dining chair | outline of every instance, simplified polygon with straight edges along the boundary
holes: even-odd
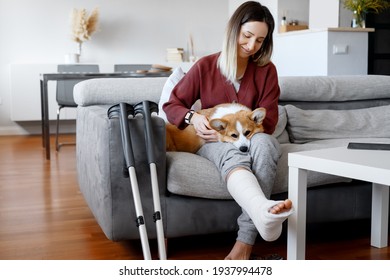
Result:
[[[114,72],[132,72],[143,71],[147,71],[151,69],[152,68],[152,64],[115,64],[114,67]]]
[[[66,145],[75,144],[75,142],[67,142],[59,143],[60,110],[66,107],[73,108],[77,107],[73,97],[73,89],[75,85],[83,79],[78,80],[67,80],[57,81],[56,94],[56,100],[58,104],[57,114],[56,129],[56,151],[58,151],[62,145]],[[57,71],[60,73],[95,73],[99,73],[99,65],[75,64],[62,64],[57,66]]]

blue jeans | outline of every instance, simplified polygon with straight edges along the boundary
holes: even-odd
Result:
[[[244,168],[254,173],[258,181],[265,196],[269,199],[271,195],[276,173],[277,163],[281,154],[281,150],[279,142],[272,136],[262,133],[258,133],[253,136],[251,140],[251,145],[248,153],[242,152],[231,144],[218,142],[207,143],[201,147],[197,154],[213,162],[219,169],[225,181],[229,173],[236,168]],[[250,245],[254,244],[258,234],[257,230],[246,212],[244,210],[237,220],[239,228],[237,240]]]

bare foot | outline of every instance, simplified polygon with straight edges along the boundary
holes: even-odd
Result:
[[[290,199],[286,199],[286,200],[272,207],[269,211],[269,212],[273,214],[277,214],[289,211],[292,207],[292,201]]]
[[[236,241],[236,242],[229,254],[225,258],[225,260],[248,260],[251,254],[253,246],[242,242],[240,241]]]

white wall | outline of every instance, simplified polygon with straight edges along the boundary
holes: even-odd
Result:
[[[275,35],[274,40],[274,51],[273,60],[280,76],[311,76],[350,75],[367,75],[367,69],[368,37],[368,32],[340,31],[330,31],[325,29],[321,30],[313,30],[290,32]],[[335,53],[335,48],[339,50]]]
[[[328,41],[328,71],[327,75],[343,75],[347,74],[352,75],[367,75],[368,63],[367,57],[368,53],[368,33],[364,32],[329,32]],[[346,53],[336,54],[334,53],[335,47],[346,50]]]
[[[342,3],[341,2],[339,9],[339,26],[342,27],[351,27],[352,20],[353,18],[353,13],[352,11],[345,8],[344,7]]]
[[[309,19],[309,0],[279,0],[279,5],[278,10],[279,12],[276,21],[277,19],[277,26],[279,26],[283,16],[286,16],[287,22],[289,22],[293,20],[297,20],[300,25],[308,25]]]
[[[81,62],[102,63],[158,63],[163,64],[165,60],[165,52],[167,47],[180,47],[187,48],[187,43],[190,32],[193,37],[196,55],[201,56],[220,50],[223,34],[228,17],[229,0],[223,0],[164,0],[109,0],[0,0],[0,36],[1,40],[0,53],[0,135],[20,131],[20,126],[28,126],[28,123],[15,123],[10,120],[10,63],[25,63],[52,64],[63,63],[65,54],[76,50],[76,44],[70,40],[70,15],[73,8],[85,8],[89,11],[98,6],[100,10],[100,31],[92,36],[92,39],[84,44]]]
[[[273,61],[277,68],[279,76],[314,76],[312,75],[326,76],[328,68],[327,63],[328,43],[327,32],[290,32],[283,34],[277,34],[274,38],[274,46]]]
[[[319,29],[331,27],[339,27],[339,12],[340,0],[310,0],[309,19],[309,29]]]
[[[165,51],[167,47],[180,47],[187,48],[189,33],[193,35],[196,55],[200,56],[220,50],[226,24],[229,17],[238,6],[247,0],[144,0],[140,1],[134,0],[0,0],[0,134],[40,133],[40,122],[13,122],[10,118],[11,99],[10,78],[10,65],[17,63],[53,64],[64,63],[64,54],[76,51],[76,44],[70,40],[70,15],[73,8],[85,8],[90,11],[95,7],[100,7],[100,32],[93,35],[92,39],[84,44],[82,62],[105,64],[124,63],[165,63]],[[288,10],[287,16],[304,22],[311,15],[308,23],[310,27],[319,25],[331,27],[327,22],[335,22],[338,16],[339,26],[350,26],[351,12],[339,7],[340,0],[259,0],[269,8],[276,21],[276,33],[284,9]],[[314,39],[308,42],[297,37],[293,42],[286,38],[275,38],[274,60],[281,75],[292,75],[301,73],[313,74],[312,67],[323,68],[324,60],[329,59],[323,49],[328,47],[322,39]],[[299,50],[306,58],[311,57],[318,63],[306,65],[299,59],[294,58]],[[317,46],[308,48],[307,53],[301,51],[311,44]],[[353,69],[356,65],[345,64],[342,69],[349,66]],[[336,56],[335,59],[344,59],[346,56]],[[352,55],[355,49],[350,49]],[[295,48],[297,52],[291,51]]]
[[[277,15],[277,11],[279,2],[281,0],[260,0],[262,1],[257,1],[259,2],[263,5],[267,7],[270,11],[273,16]],[[232,15],[235,10],[243,3],[247,1],[248,0],[229,0],[229,15]],[[275,21],[277,20],[275,17]]]

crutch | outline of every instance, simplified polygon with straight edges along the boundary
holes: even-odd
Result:
[[[151,184],[152,188],[154,211],[153,218],[156,225],[158,247],[158,251],[160,260],[166,260],[167,256],[166,255],[165,239],[164,236],[163,225],[159,192],[158,179],[156,165],[156,159],[154,147],[154,138],[151,115],[154,113],[158,113],[158,106],[156,103],[149,101],[144,101],[139,103],[134,106],[134,112],[136,116],[139,112],[143,115],[145,130],[145,135],[147,155],[150,168]]]
[[[118,109],[118,105],[113,106],[108,110],[108,114],[109,118],[115,117],[119,117],[122,143],[126,166],[127,166],[129,174],[132,191],[136,214],[136,224],[139,230],[143,254],[145,260],[151,260],[151,256],[149,243],[146,228],[143,212],[141,200],[139,190],[137,178],[135,170],[135,163],[131,140],[130,135],[130,131],[128,121],[129,114],[133,117],[135,116],[134,112],[134,108],[129,104],[124,103],[120,103]]]

